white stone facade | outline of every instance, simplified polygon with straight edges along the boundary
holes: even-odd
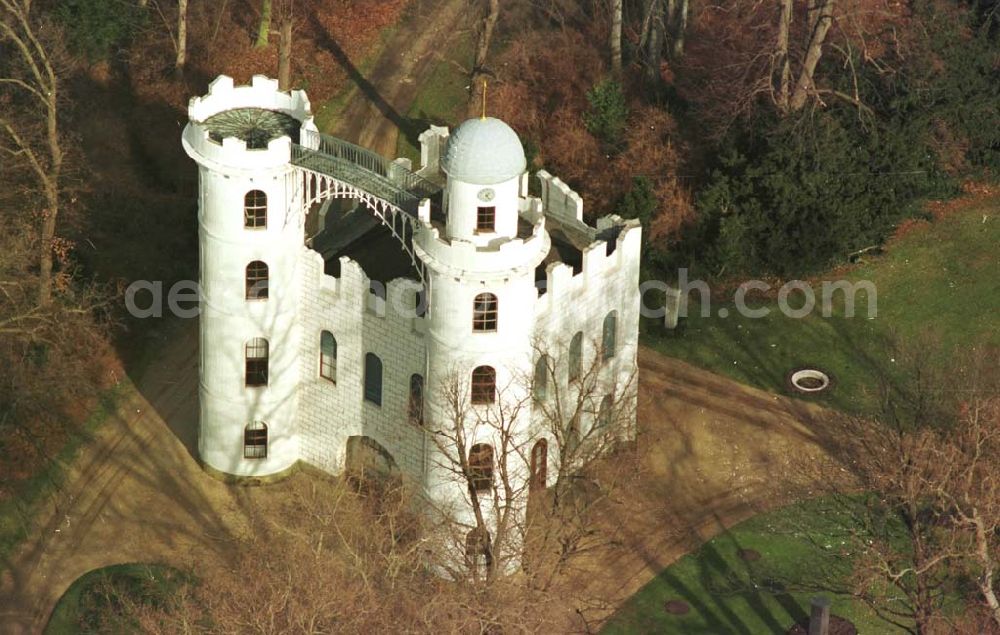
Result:
[[[255,76],[251,86],[237,87],[224,75],[212,83],[208,96],[192,99],[182,143],[200,168],[199,235],[202,292],[199,449],[202,462],[215,470],[238,476],[273,476],[301,460],[334,474],[344,471],[348,446],[365,437],[387,452],[399,473],[434,502],[459,508],[469,492],[443,474],[431,434],[447,418],[437,397],[448,383],[467,377],[477,365],[495,368],[497,387],[512,386],[532,373],[540,345],[562,361],[573,334],[584,333],[584,359],[593,359],[607,315],[616,312],[615,355],[600,370],[608,386],[634,379],[640,302],[638,287],[641,229],[637,222],[605,216],[592,228],[583,222],[581,198],[559,180],[539,171],[540,196],[529,196],[522,149],[513,132],[498,120],[473,120],[452,132],[435,126],[421,136],[423,166],[417,174],[443,183],[442,218],[433,218],[426,200],[412,223],[413,272],[386,280],[385,299],[369,291],[372,282],[363,265],[346,255],[323,256],[307,244],[307,219],[314,196],[305,170],[292,162],[295,141],[282,135],[250,148],[240,136],[222,136],[209,120],[217,114],[257,108],[291,115],[304,131],[316,131],[304,92],[279,93],[274,81]],[[267,385],[247,387],[246,346],[254,338],[268,339]],[[485,333],[473,330],[473,303],[480,292],[497,296],[496,329]],[[267,263],[267,299],[246,299],[246,267],[253,261]],[[365,400],[365,358],[374,353],[382,363],[381,405]],[[246,195],[251,189],[267,193],[266,228],[247,228]],[[321,376],[321,334],[328,330],[336,340],[336,381]],[[266,424],[266,457],[247,451],[246,427],[253,421]],[[423,378],[423,422],[410,420],[411,377]],[[518,432],[530,441],[542,434],[528,407],[519,414]],[[413,309],[424,289],[429,303],[421,317]],[[359,230],[353,253],[364,255],[365,232]],[[494,443],[487,429],[468,442]],[[495,216],[489,230],[483,230],[483,208]],[[560,249],[570,257],[554,257]]]

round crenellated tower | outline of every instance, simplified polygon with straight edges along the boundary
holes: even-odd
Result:
[[[445,198],[446,222],[418,234],[415,244],[416,254],[426,266],[431,307],[427,332],[429,416],[432,426],[450,426],[454,416],[447,399],[439,398],[453,387],[469,397],[466,412],[467,430],[476,430],[468,445],[485,444],[500,448],[495,428],[474,423],[490,417],[489,412],[507,407],[507,417],[529,388],[525,381],[532,373],[536,299],[535,270],[551,248],[542,210],[520,209],[529,204],[524,189],[526,164],[523,147],[514,130],[496,118],[468,119],[450,134],[441,164],[446,179]],[[443,470],[430,469],[426,489],[440,507],[445,507],[468,525],[475,525],[470,507],[462,501],[469,495],[467,485]],[[515,427],[528,434],[530,413],[524,408]],[[430,459],[429,465],[447,464],[447,460]],[[511,477],[527,479],[527,473]]]
[[[211,84],[207,95],[190,100],[188,124],[183,133],[183,149],[199,164],[199,228],[201,309],[200,324],[200,408],[199,451],[202,462],[214,470],[238,476],[260,476],[278,473],[291,466],[299,457],[294,424],[297,405],[298,374],[296,317],[299,294],[297,269],[303,243],[303,205],[291,163],[291,149],[303,130],[316,130],[304,91],[279,92],[276,81],[256,75],[249,86],[235,86],[232,79],[222,75]]]

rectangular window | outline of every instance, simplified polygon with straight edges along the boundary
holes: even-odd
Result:
[[[268,341],[263,338],[255,338],[246,343],[245,364],[245,383],[247,387],[266,386],[268,382],[268,360],[269,354]]]
[[[256,422],[246,427],[244,434],[244,458],[251,459],[263,459],[267,457],[267,429],[266,425],[260,422]]]
[[[495,232],[495,206],[481,206],[477,208],[477,218],[476,231],[479,233],[486,233]]]
[[[383,370],[381,358],[371,353],[367,353],[365,357],[364,372],[364,399],[369,402],[379,406],[382,404],[382,378]]]

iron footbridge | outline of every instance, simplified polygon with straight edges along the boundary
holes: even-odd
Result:
[[[301,170],[305,209],[328,198],[353,198],[362,202],[398,239],[423,279],[423,267],[414,254],[412,239],[418,220],[418,208],[423,199],[435,200],[442,190],[441,186],[386,158],[375,152],[340,139],[310,130],[300,130],[300,143],[292,144],[291,163]]]

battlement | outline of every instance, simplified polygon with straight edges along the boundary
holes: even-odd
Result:
[[[342,256],[339,260],[339,275],[324,274],[324,261],[322,256],[308,248],[304,248],[303,253],[305,274],[303,280],[308,295],[313,296],[327,304],[335,302],[343,303],[359,313],[364,312],[408,328],[414,332],[421,333],[426,330],[426,321],[417,309],[418,295],[423,289],[422,283],[406,278],[396,278],[383,285],[384,293],[372,293],[372,284],[382,287],[382,283],[368,278],[360,264],[348,257]]]
[[[191,122],[202,123],[211,116],[224,111],[240,108],[258,108],[283,112],[304,123],[312,118],[310,102],[304,90],[294,90],[285,92],[278,90],[278,81],[262,75],[255,75],[249,85],[235,86],[233,78],[220,74],[209,86],[209,92],[204,96],[190,98],[188,112]]]
[[[432,125],[418,136],[421,150],[421,169],[417,172],[426,178],[433,178],[441,176],[441,163],[450,133],[448,127]]]
[[[538,208],[539,203],[530,207],[521,217],[532,223],[531,234],[526,238],[516,238],[505,240],[494,245],[480,246],[462,239],[442,237],[440,229],[425,221],[418,229],[415,237],[414,246],[418,257],[424,262],[429,264],[436,263],[456,270],[474,272],[487,272],[508,271],[519,266],[530,264],[536,256],[542,257],[549,249],[549,237],[545,229],[545,219]]]
[[[277,168],[290,163],[292,142],[297,141],[300,130],[317,131],[305,91],[297,90],[285,92],[278,90],[278,82],[261,75],[254,76],[250,85],[235,86],[232,77],[221,75],[210,84],[208,95],[190,99],[188,112],[190,120],[184,131],[182,141],[189,155],[201,162],[232,169],[255,170]],[[271,111],[267,115],[275,121],[252,121],[249,109],[259,117],[260,111]]]
[[[614,216],[601,218],[597,225],[603,229],[620,229],[607,237],[598,239],[582,250],[582,268],[576,273],[571,265],[560,262],[551,263],[546,268],[545,288],[540,290],[539,307],[542,312],[553,306],[572,303],[574,297],[578,297],[591,282],[604,278],[611,280],[619,277],[618,272],[624,267],[635,266],[637,275],[641,246],[641,223],[636,219],[624,220]]]
[[[575,224],[584,225],[583,216],[583,201],[579,194],[572,190],[569,185],[545,170],[539,170],[536,175],[541,185],[541,201],[546,214],[555,218],[565,224]]]

